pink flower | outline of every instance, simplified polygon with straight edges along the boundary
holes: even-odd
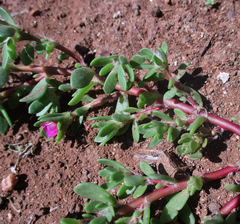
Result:
[[[49,122],[43,123],[39,126],[43,127],[44,132],[45,131],[48,138],[51,138],[58,134],[59,131],[57,126],[57,122],[51,121]]]

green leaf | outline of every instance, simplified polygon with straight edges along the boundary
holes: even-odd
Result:
[[[135,186],[131,187],[133,186],[127,186],[124,184],[122,184],[122,185],[119,189],[117,193],[117,194],[121,200],[127,198],[129,196],[135,191],[136,187]]]
[[[5,118],[5,117],[0,110],[0,134],[4,134],[8,129],[9,125],[6,119]]]
[[[196,151],[199,147],[200,145],[197,141],[193,140],[192,139],[189,143],[189,147],[192,153]]]
[[[8,48],[6,43],[3,47],[2,52],[2,68],[5,69],[6,69],[8,62],[9,64],[10,59],[8,53]]]
[[[179,211],[179,216],[182,220],[184,223],[185,224],[195,224],[195,218],[193,213],[188,205],[189,204],[185,204],[183,208]]]
[[[214,3],[215,5],[214,0],[207,0],[205,3],[205,5],[210,5],[208,4],[214,5]]]
[[[97,217],[93,219],[88,223],[91,224],[106,224],[107,222],[106,218],[103,218]]]
[[[163,99],[166,100],[173,98],[176,94],[177,90],[174,86],[173,88],[168,91],[164,94]]]
[[[174,183],[177,181],[175,179],[171,177],[166,175],[153,173],[154,174],[150,174],[147,176],[151,179],[156,180],[161,180],[172,183]]]
[[[149,145],[149,148],[155,147],[157,145],[162,141],[163,135],[164,134],[156,134],[152,139]]]
[[[81,223],[77,220],[72,218],[63,218],[60,220],[60,224],[79,224]]]
[[[139,185],[133,194],[133,198],[135,199],[143,195],[145,192],[147,188],[147,184],[142,184],[140,185]]]
[[[122,114],[114,114],[111,116],[113,120],[120,122],[126,122],[132,119],[130,115]]]
[[[214,215],[211,220],[207,220],[204,224],[225,224],[225,222],[223,216],[222,217],[221,213],[217,213],[219,214]],[[232,222],[231,224],[233,224]]]
[[[8,67],[4,68],[0,67],[0,88],[5,85],[5,84],[8,80],[10,72],[10,69]]]
[[[142,176],[132,176],[128,177],[125,177],[124,180],[125,185],[130,187],[132,186],[136,186],[142,183],[146,178]]]
[[[191,197],[195,192],[197,190],[201,190],[203,185],[203,179],[201,177],[197,177],[191,176],[188,182],[187,190],[189,191]]]
[[[157,47],[157,49],[160,54],[162,61],[164,62],[166,67],[165,68],[167,67],[168,63],[167,57],[166,54],[161,48]]]
[[[122,170],[117,170],[119,171],[115,171],[110,177],[111,181],[122,182],[122,181],[125,176]]]
[[[159,66],[163,68],[164,68],[164,66],[163,62],[160,58],[155,55],[153,57],[154,62]]]
[[[3,19],[4,20],[9,24],[14,26],[17,27],[17,25],[11,16],[6,10],[1,7],[0,8],[0,15]]]
[[[70,84],[63,84],[59,86],[58,89],[65,92],[68,91],[72,90],[72,88]]]
[[[161,119],[166,121],[169,122],[173,122],[172,118],[171,118],[166,114],[160,111],[156,111],[156,110],[151,113],[153,114]]]
[[[129,90],[127,88],[127,83],[125,75],[125,72],[122,64],[120,64],[118,70],[118,78],[120,87],[125,91]]]
[[[152,92],[144,92],[139,94],[139,99],[137,103],[138,108],[144,108],[145,104],[148,106],[152,105],[160,96],[158,93]]]
[[[27,43],[24,47],[21,53],[21,57],[20,55],[21,60],[24,65],[28,65],[32,63],[34,59],[34,47],[31,43]]]
[[[182,127],[183,127],[184,123],[181,119],[177,118],[176,117],[175,121],[177,125],[177,126]]]
[[[180,119],[184,119],[186,116],[186,115],[181,109],[176,108],[175,110],[174,108],[174,112]]]
[[[134,68],[144,63],[145,62],[145,58],[143,56],[139,55],[135,55],[131,58],[130,63],[133,68]]]
[[[74,93],[76,93],[68,104],[68,105],[72,106],[77,104],[82,100],[83,96],[89,92],[96,84],[96,83],[91,81],[86,87],[79,89]]]
[[[155,68],[156,66],[152,64],[143,64],[136,67],[136,68],[140,70],[142,69],[143,70]]]
[[[62,61],[68,59],[70,56],[69,55],[65,53],[61,53],[58,57],[59,58],[57,59]]]
[[[118,58],[120,63],[122,64],[126,64],[124,65],[128,64],[128,61],[126,57],[124,56],[119,56],[119,58]]]
[[[82,116],[86,114],[87,113],[89,108],[87,107],[82,106],[84,107],[80,107],[75,110],[75,114],[78,116]]]
[[[194,122],[190,124],[187,130],[190,131],[190,135],[193,135],[198,128],[202,125],[205,120],[205,118],[203,117],[198,117]]]
[[[149,78],[155,74],[158,69],[158,67],[156,67],[152,68],[144,77],[143,80],[145,80]]]
[[[115,161],[107,159],[98,159],[97,162],[101,164],[113,167],[117,169],[122,169],[127,170],[123,165]]]
[[[149,224],[150,222],[150,211],[151,213],[150,209],[150,205],[147,205],[144,210],[143,217],[143,224]]]
[[[55,92],[55,88],[48,88],[43,96],[40,98],[31,103],[28,109],[30,115],[31,114],[36,114],[43,110],[43,109],[51,103],[52,106],[52,102],[56,101],[58,98]],[[52,97],[47,97],[50,96]]]
[[[108,94],[112,92],[115,88],[117,83],[118,77],[118,73],[114,70],[112,70],[107,77],[104,83],[104,85],[103,89],[106,94]]]
[[[186,69],[189,64],[186,62],[184,63],[183,63],[178,67],[176,77],[175,76],[176,80],[180,80],[186,72]]]
[[[109,123],[106,125],[99,131],[98,136],[99,137],[104,137],[110,134],[113,130],[117,129],[117,127],[115,123],[114,122],[110,122],[112,123]]]
[[[168,50],[168,46],[166,42],[162,42],[162,44],[161,48],[165,54],[166,54]]]
[[[155,52],[147,48],[144,48],[140,50],[140,54],[143,55],[143,56],[146,60],[151,61],[153,57],[154,53]]]
[[[99,201],[92,201],[88,203],[87,204],[84,208],[86,212],[90,213],[94,213],[102,210],[106,208],[107,206],[108,208],[108,205]]]
[[[235,184],[225,184],[224,187],[226,190],[233,192],[240,192],[240,186]]]
[[[148,176],[148,175],[155,174],[155,172],[152,168],[147,162],[143,161],[140,162],[140,167],[144,174]]]
[[[100,70],[99,75],[102,76],[103,76],[107,74],[112,70],[114,66],[113,63],[109,63],[106,65]]]
[[[105,168],[99,171],[98,174],[98,175],[103,177],[107,180],[110,180],[111,175],[117,171],[117,169],[112,167],[105,167]]]
[[[74,187],[74,192],[81,196],[85,198],[87,198],[111,205],[117,205],[117,200],[109,193],[102,188],[95,184],[86,182],[87,183],[81,183]]]
[[[141,111],[140,109],[133,107],[129,107],[125,109],[124,108],[123,112],[132,113],[137,113]]]
[[[125,109],[129,107],[129,102],[127,93],[121,93],[123,94],[119,96],[118,99],[115,111],[116,114],[119,114],[123,113],[124,109]],[[130,113],[124,112],[124,114],[128,114]]]
[[[70,83],[72,87],[77,89],[79,88],[83,88],[89,85],[92,79],[95,74],[95,73],[92,69],[84,67],[80,67],[82,68],[75,69],[72,73],[70,79]]]
[[[15,46],[15,43],[13,39],[11,37],[7,42],[6,44],[8,48],[8,53],[9,57],[11,60],[11,61],[16,59],[17,57]]]
[[[150,77],[146,79],[144,76],[143,81],[147,82],[154,81],[158,81],[163,80],[166,76],[166,75],[160,72],[156,72],[158,73],[155,73]]]
[[[96,67],[100,67],[110,63],[112,62],[112,59],[111,59],[107,57],[99,57],[95,59],[91,62],[90,66]]]
[[[46,80],[46,78],[45,78],[41,80],[35,85],[35,86],[30,93],[30,94],[21,99],[20,102],[31,102],[40,98],[44,95],[47,89],[48,84]]]
[[[177,193],[173,196],[171,198],[167,204],[164,208],[160,217],[160,223],[166,223],[171,221],[178,215],[178,211],[182,209],[186,203],[189,197],[189,194],[187,190],[184,190],[178,193]]]
[[[133,120],[132,131],[132,135],[135,142],[139,142],[140,138],[139,130],[138,129],[138,124],[136,120]]]
[[[16,31],[16,29],[11,26],[1,26],[0,29],[0,37],[11,37],[15,35]]]

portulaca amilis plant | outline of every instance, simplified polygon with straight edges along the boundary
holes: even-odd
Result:
[[[56,145],[70,129],[72,135],[76,135],[84,120],[85,115],[95,107],[103,107],[106,102],[116,100],[116,105],[114,113],[107,116],[95,117],[90,120],[97,121],[91,126],[99,131],[94,140],[101,145],[111,140],[115,136],[122,135],[131,127],[133,140],[138,142],[151,137],[149,147],[156,147],[165,137],[168,142],[177,142],[176,152],[181,155],[189,155],[189,159],[196,160],[202,158],[202,148],[206,147],[208,142],[224,130],[240,135],[240,127],[232,122],[207,112],[197,91],[181,83],[181,79],[186,71],[188,63],[181,64],[175,72],[171,72],[167,57],[168,47],[165,42],[155,49],[144,48],[129,60],[125,56],[113,55],[96,58],[88,65],[84,62],[83,58],[56,42],[41,38],[25,32],[20,29],[8,12],[0,7],[0,25],[0,44],[2,48],[2,61],[0,69],[0,133],[4,134],[13,125],[5,107],[7,103],[12,110],[20,103],[27,103],[29,114],[35,114],[38,120],[34,125],[40,128],[41,134],[49,139],[54,139]],[[83,220],[78,220],[63,218],[60,223],[116,223],[175,223],[178,217],[186,223],[195,223],[194,215],[186,203],[189,197],[193,195],[196,190],[200,190],[205,182],[221,178],[232,172],[238,171],[240,166],[231,166],[209,173],[179,181],[161,174],[156,174],[147,163],[141,161],[140,166],[145,176],[135,175],[121,164],[111,160],[101,159],[97,161],[107,166],[98,173],[108,181],[100,187],[90,183],[81,183],[74,188],[75,193],[93,200],[86,205],[85,209],[88,213],[83,215]],[[32,65],[35,54],[46,54],[46,60],[54,50],[60,50],[59,61],[72,57],[76,62],[75,69]],[[220,214],[205,223],[235,223],[236,217],[230,212],[240,204],[238,196],[220,210]],[[8,88],[9,74],[15,72],[29,72],[31,77],[30,81]],[[167,202],[160,217],[151,217],[151,203],[164,197]],[[152,89],[148,84],[166,79],[168,83],[164,94]],[[117,195],[119,200],[133,195],[134,200],[122,206],[108,191],[118,186]],[[61,97],[65,94],[72,94],[68,110],[63,111],[61,105]],[[13,64],[17,56],[16,50],[19,41],[25,41],[26,43],[20,54],[21,64]],[[96,86],[102,86],[102,95],[95,98],[90,96]],[[68,82],[60,82],[54,74],[69,77]],[[129,95],[136,97],[136,106],[129,106]],[[145,193],[149,185],[155,185],[155,190],[145,195]],[[137,69],[146,73],[143,77],[135,76]],[[174,116],[165,113],[166,109],[173,109]],[[206,128],[205,123],[211,124]]]

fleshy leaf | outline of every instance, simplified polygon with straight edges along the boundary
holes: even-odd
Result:
[[[134,55],[130,61],[131,66],[134,68],[142,64],[143,62],[144,64],[145,58],[143,56],[139,55]]]
[[[102,188],[97,185],[92,183],[87,182],[85,183],[81,183],[74,187],[74,192],[83,197],[98,201],[112,205],[116,205],[117,204],[117,200],[109,193]]]
[[[117,72],[113,70],[113,71],[110,72],[106,79],[104,83],[104,85],[103,89],[106,94],[108,94],[112,92],[115,88],[116,84],[117,84],[118,74]]]
[[[72,73],[70,79],[70,83],[72,87],[72,88],[76,88],[76,89],[80,88],[84,88],[84,87],[88,86],[92,79],[95,74],[95,73],[92,69],[84,67],[80,67],[82,68],[75,69]]]
[[[71,218],[63,218],[60,220],[60,224],[79,224],[79,221],[75,219]]]
[[[140,163],[140,167],[144,174],[147,175],[147,176],[155,173],[151,166],[146,162],[145,161],[141,161]]]
[[[143,195],[145,192],[147,188],[147,184],[142,184],[140,185],[139,185],[133,194],[133,198],[137,198]]]
[[[20,102],[31,102],[40,98],[44,95],[47,89],[48,84],[46,80],[46,78],[39,81],[40,82],[36,84],[36,85],[29,94],[20,100]]]
[[[184,190],[180,192],[175,194],[171,198],[167,204],[164,208],[160,217],[160,222],[162,223],[166,223],[171,221],[178,215],[178,211],[182,209],[186,203],[189,197],[189,194],[187,190]]]
[[[106,75],[107,74],[112,70],[114,65],[112,64],[114,63],[109,63],[106,65],[100,70],[99,75],[102,76]]]
[[[34,47],[31,43],[27,43],[24,47],[21,53],[21,60],[24,65],[28,65],[32,63],[34,59]]]
[[[160,111],[153,111],[152,114],[153,114],[161,119],[166,121],[169,122],[173,122],[172,118],[171,118],[166,114]]]
[[[129,177],[125,177],[124,180],[125,185],[130,187],[132,186],[136,186],[142,183],[145,179],[145,177],[141,176],[131,176]]]
[[[17,27],[16,23],[15,22],[11,16],[6,10],[1,7],[0,8],[0,16],[8,23],[16,27]]]
[[[11,37],[15,35],[16,31],[16,29],[11,26],[1,26],[0,29],[0,37]]]
[[[8,67],[4,68],[0,67],[0,88],[5,85],[5,84],[8,80],[10,72],[10,69]]]
[[[240,192],[240,186],[235,184],[225,184],[224,187],[226,190],[233,192]]]
[[[95,59],[94,59],[91,63],[90,65],[94,67],[100,67],[112,62],[112,59],[111,59],[107,57],[99,57]]]

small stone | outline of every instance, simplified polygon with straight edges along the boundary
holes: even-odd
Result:
[[[113,17],[114,19],[119,18],[122,16],[120,11],[119,11],[113,15]]]
[[[135,2],[132,6],[132,9],[135,10],[140,10],[141,9],[140,5],[139,5],[136,3]]]
[[[17,183],[18,182],[18,178],[16,174],[15,173],[11,173],[11,174],[7,176],[7,177],[2,180],[1,185],[3,191],[9,191],[13,190],[13,189]]]
[[[224,84],[229,80],[230,76],[230,74],[225,72],[221,72],[217,77],[217,80],[222,80],[222,81]]]
[[[150,7],[149,10],[150,14],[154,17],[155,17],[159,18],[163,16],[163,14],[159,7],[160,6],[152,6],[154,7]]]
[[[234,17],[234,11],[232,10],[230,10],[227,15],[228,18],[230,19]]]
[[[210,203],[208,207],[211,212],[215,214],[219,212],[220,206],[218,203]]]

